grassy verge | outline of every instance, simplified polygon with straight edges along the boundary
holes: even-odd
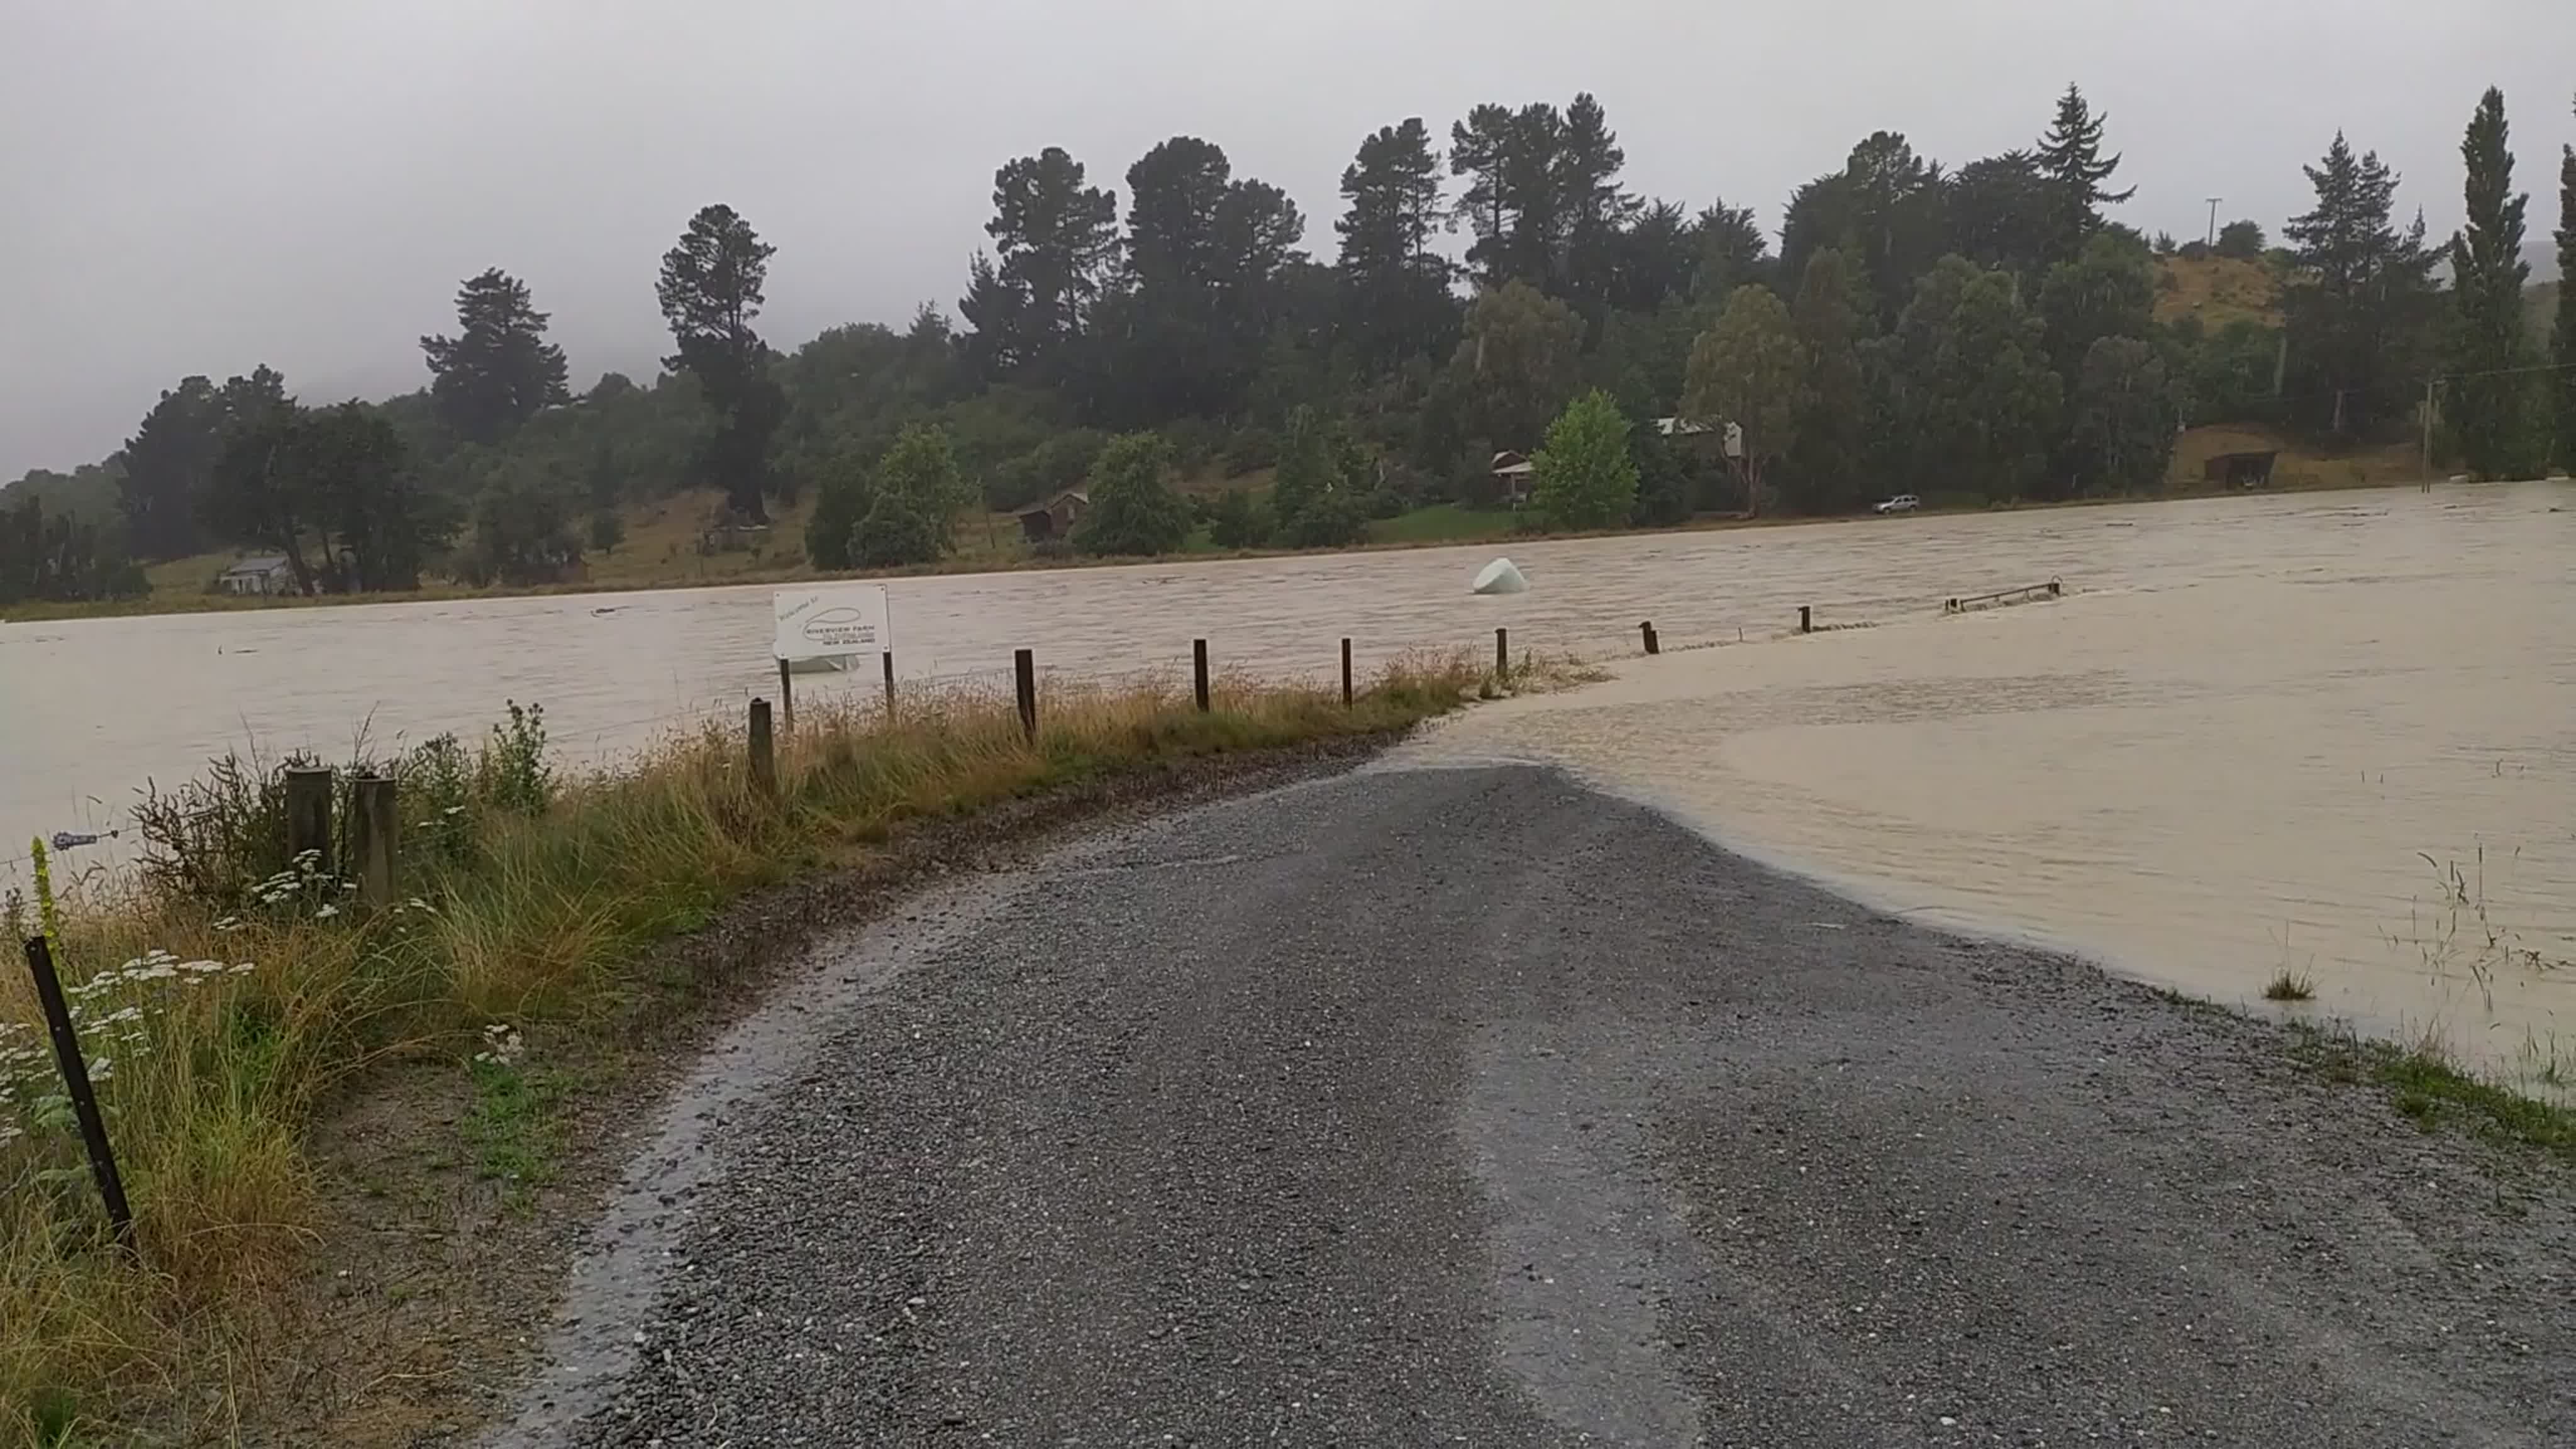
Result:
[[[319,1181],[309,1133],[361,1083],[397,1063],[440,1063],[472,1084],[446,1145],[508,1200],[543,1184],[557,1157],[551,1106],[566,1084],[520,1057],[521,1032],[567,1041],[611,1039],[645,1001],[689,987],[655,977],[654,945],[704,925],[737,896],[822,867],[860,863],[885,852],[911,822],[948,818],[1181,759],[1396,732],[1492,690],[1494,683],[1461,661],[1396,665],[1346,709],[1335,690],[1221,680],[1212,712],[1198,713],[1180,681],[1107,690],[1050,685],[1037,738],[1025,740],[1010,700],[972,691],[908,696],[895,723],[875,713],[805,711],[781,749],[775,795],[753,784],[740,735],[717,730],[676,736],[621,766],[559,779],[547,757],[541,716],[517,711],[478,751],[442,738],[401,760],[403,901],[371,912],[312,862],[285,859],[277,776],[231,763],[151,810],[152,861],[138,875],[71,893],[53,925],[139,1225],[131,1259],[108,1245],[21,971],[0,975],[0,1443],[136,1442],[145,1427],[197,1440],[236,1433],[241,1407],[295,1376],[300,1348],[279,1312],[342,1184]],[[16,902],[12,927],[32,932],[50,912]]]
[[[2375,1087],[2385,1092],[2393,1108],[2429,1133],[2448,1125],[2501,1145],[2538,1150],[2576,1165],[2576,1109],[2529,1096],[2466,1072],[2436,1050],[2367,1039],[2350,1032],[2293,1023],[2297,1057],[2330,1081]]]

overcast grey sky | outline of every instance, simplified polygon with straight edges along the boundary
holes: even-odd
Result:
[[[2309,198],[2300,170],[2341,127],[2394,164],[2440,234],[2460,217],[2458,137],[2483,86],[2506,87],[2535,237],[2555,226],[2559,146],[2576,139],[2576,4],[2568,0],[1939,0],[1800,0],[1758,5],[1679,0],[1299,0],[1017,0],[985,4],[802,0],[0,0],[0,478],[98,459],[178,377],[277,365],[307,402],[403,391],[425,382],[416,337],[448,328],[457,280],[494,264],[527,278],[584,386],[606,369],[649,374],[665,342],[651,289],[658,258],[700,204],[729,202],[776,245],[764,333],[784,347],[844,320],[902,321],[924,299],[953,311],[1001,161],[1057,143],[1111,187],[1144,149],[1176,132],[1216,140],[1243,173],[1284,185],[1309,215],[1308,246],[1329,255],[1339,171],[1366,130],[1419,114],[1439,133],[1474,103],[1600,95],[1628,153],[1627,182],[1648,195],[1752,204],[1772,229],[1789,190],[1883,127],[1951,165],[2031,140],[2069,79],[2106,109],[2138,198],[2117,214],[2143,229],[2200,235],[2209,195],[2273,228]]]

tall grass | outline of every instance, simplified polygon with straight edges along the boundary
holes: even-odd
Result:
[[[1203,715],[1177,681],[1103,688],[1050,684],[1033,743],[1007,700],[975,689],[909,693],[891,723],[879,709],[807,709],[781,745],[776,795],[754,788],[740,732],[714,727],[676,734],[614,766],[561,777],[547,758],[541,713],[519,710],[475,751],[443,738],[398,761],[404,901],[362,911],[344,883],[285,853],[277,771],[233,760],[145,808],[150,855],[140,872],[76,889],[59,903],[63,975],[82,1001],[102,1099],[138,1222],[131,1257],[107,1243],[82,1156],[59,1097],[24,971],[0,970],[1,1091],[0,1216],[0,1441],[75,1442],[131,1425],[131,1406],[205,1395],[249,1394],[296,1350],[273,1314],[314,1234],[317,1194],[305,1131],[370,1066],[425,1057],[503,1073],[517,1027],[600,1031],[667,986],[639,970],[654,943],[701,925],[742,892],[878,847],[910,820],[969,813],[1018,796],[1174,759],[1398,730],[1490,691],[1491,682],[1460,661],[1416,661],[1393,666],[1347,709],[1336,690],[1224,680]]]

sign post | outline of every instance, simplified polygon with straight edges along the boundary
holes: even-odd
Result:
[[[815,660],[844,660],[872,653],[881,654],[891,701],[892,670],[890,613],[887,589],[881,584],[837,584],[775,592],[773,654],[778,666],[784,727],[792,731],[794,718],[791,677],[795,664]]]

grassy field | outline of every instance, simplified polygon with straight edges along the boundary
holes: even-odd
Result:
[[[326,1203],[372,1216],[390,1209],[318,1174],[310,1134],[402,1063],[459,1085],[465,1109],[382,1114],[368,1130],[378,1140],[444,1140],[448,1154],[504,1184],[525,1185],[547,1162],[550,1104],[565,1085],[526,1059],[526,1043],[617,1039],[641,1004],[697,988],[646,969],[656,943],[701,928],[744,892],[903,850],[909,826],[1179,761],[1397,731],[1499,687],[1463,661],[1432,660],[1392,667],[1346,710],[1337,691],[1222,680],[1211,713],[1194,709],[1180,680],[1110,690],[1050,685],[1037,738],[1026,741],[1009,700],[961,690],[909,694],[894,723],[879,713],[810,713],[782,744],[774,792],[751,779],[741,734],[708,727],[600,772],[560,777],[546,752],[541,715],[516,715],[478,747],[434,740],[401,759],[403,899],[366,910],[343,883],[285,855],[281,790],[273,773],[225,766],[157,811],[152,859],[138,876],[64,889],[60,903],[10,902],[12,936],[45,928],[55,938],[139,1222],[133,1258],[110,1247],[22,971],[0,972],[0,1443],[229,1442],[253,1405],[295,1388],[314,1356],[315,1319],[292,1312],[308,1254],[335,1234]]]
[[[2158,259],[2158,289],[2155,307],[2156,321],[2170,323],[2197,316],[2213,335],[2235,320],[2249,319],[2271,329],[2284,325],[2279,305],[2280,281],[2268,262],[2214,256],[2194,259],[2177,256]]]
[[[1380,544],[1435,544],[1497,539],[1513,534],[1517,516],[1509,510],[1479,510],[1453,504],[1442,504],[1410,511],[1395,517],[1371,521],[1368,531],[1369,542]]]

